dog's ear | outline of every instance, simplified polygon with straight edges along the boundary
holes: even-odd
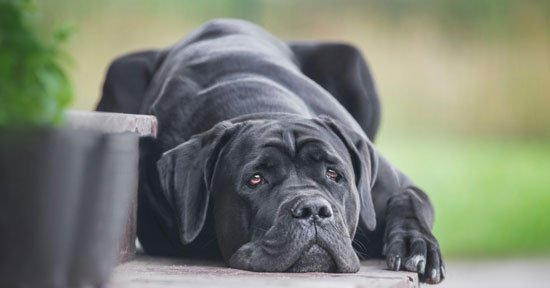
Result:
[[[365,58],[359,49],[351,44],[339,42],[309,41],[296,41],[287,43],[294,54],[297,64],[303,73],[325,89],[338,100],[357,121],[366,133],[371,141],[374,141],[380,123],[380,104],[372,76]]]
[[[160,64],[165,53],[155,50],[148,50],[134,53],[122,56],[114,60],[109,66],[104,83],[102,96],[96,110],[106,112],[131,113],[135,114],[139,113],[147,89],[159,64]]]
[[[240,125],[227,122],[221,122],[208,131],[194,136],[187,141],[164,153],[157,164],[162,190],[177,216],[179,235],[183,244],[187,244],[193,241],[201,231],[205,223],[210,196],[211,180],[220,152]]]
[[[372,232],[376,227],[376,215],[371,193],[373,180],[376,178],[375,171],[377,171],[377,161],[372,150],[372,144],[368,138],[350,129],[328,117],[321,116],[322,121],[330,128],[332,132],[338,136],[346,146],[350,154],[356,179],[356,184],[359,194],[361,202],[361,206],[359,220],[359,227],[365,227]]]

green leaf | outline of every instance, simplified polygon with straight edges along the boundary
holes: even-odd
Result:
[[[34,20],[35,7],[33,2],[29,0],[0,0],[0,126],[58,125],[62,122],[63,116],[73,96],[73,89],[70,80],[63,69],[61,63],[66,62],[71,58],[61,49],[61,44],[66,42],[72,33],[73,28],[69,26],[60,27],[45,38],[38,34],[37,24]]]

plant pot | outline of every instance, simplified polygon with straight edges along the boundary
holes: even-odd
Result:
[[[65,129],[33,129],[22,131],[0,131],[0,287],[78,287],[90,284],[98,286],[106,282],[118,255],[118,246],[130,197],[135,193],[137,180],[138,136],[130,134],[105,134],[96,132]]]

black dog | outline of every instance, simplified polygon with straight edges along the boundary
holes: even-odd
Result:
[[[159,255],[201,256],[221,254],[230,267],[256,271],[294,271],[357,272],[360,265],[358,256],[378,257],[385,255],[390,269],[418,272],[423,282],[438,283],[444,278],[445,272],[438,244],[431,232],[433,210],[427,196],[406,177],[384,159],[372,145],[379,122],[379,103],[367,66],[359,51],[350,45],[337,43],[283,43],[253,24],[238,20],[218,20],[210,22],[167,50],[139,52],[117,59],[109,69],[98,111],[153,114],[159,121],[158,139],[143,141],[138,221],[138,236],[146,252]]]

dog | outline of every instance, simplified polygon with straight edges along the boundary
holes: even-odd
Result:
[[[242,20],[222,19],[210,21],[170,48],[137,52],[116,59],[109,67],[97,111],[156,115],[159,124],[157,139],[142,139],[141,148],[137,235],[145,251],[155,255],[191,257],[222,257],[229,267],[253,271],[280,272],[331,272],[350,273],[359,271],[360,259],[385,256],[389,269],[417,272],[423,282],[438,283],[445,278],[445,270],[438,242],[431,232],[434,212],[427,195],[406,176],[388,162],[373,145],[380,121],[380,105],[370,72],[360,51],[350,44],[326,42],[283,42],[256,25]]]

